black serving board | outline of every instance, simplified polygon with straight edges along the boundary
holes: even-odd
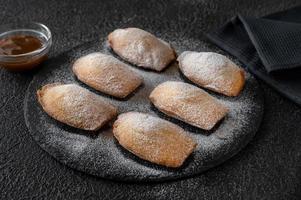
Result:
[[[114,54],[107,45],[105,37],[100,39],[81,45],[46,62],[43,67],[35,76],[29,86],[25,97],[24,112],[26,123],[32,136],[39,146],[59,161],[75,169],[100,177],[125,181],[161,181],[193,176],[217,165],[225,161],[237,153],[250,141],[257,131],[263,115],[263,98],[261,90],[256,80],[248,72],[244,91],[237,97],[227,97],[207,91],[215,96],[231,110],[224,120],[211,131],[204,131],[177,120],[168,117],[157,110],[150,102],[148,97],[153,88],[163,81],[174,80],[189,82],[179,71],[177,63],[172,63],[167,69],[160,73],[147,70],[132,66],[133,70],[142,75],[145,83],[129,97],[124,100],[117,99],[93,90],[76,79],[73,74],[71,68],[74,61],[81,56],[93,52],[98,51],[109,54]],[[42,109],[37,101],[36,92],[43,85],[55,82],[76,83],[102,96],[118,107],[120,113],[131,111],[147,112],[171,121],[179,125],[190,133],[198,143],[196,150],[186,161],[180,169],[172,169],[156,165],[140,159],[121,147],[111,134],[111,123],[95,133],[84,131],[67,126],[49,117]],[[166,33],[153,33],[172,44],[178,54],[185,50],[204,51],[211,51],[226,54],[205,42],[183,37],[176,37],[172,34]]]

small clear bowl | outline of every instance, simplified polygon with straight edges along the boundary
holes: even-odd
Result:
[[[47,58],[47,55],[52,44],[52,38],[51,33],[48,27],[40,23],[31,22],[25,23],[20,22],[12,24],[0,25],[0,40],[14,35],[28,35],[36,37],[41,40],[42,46],[38,49],[27,53],[15,55],[4,55],[0,54],[0,66],[12,71],[23,71],[30,70],[36,67]]]

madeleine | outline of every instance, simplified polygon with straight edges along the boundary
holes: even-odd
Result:
[[[151,115],[137,112],[131,112],[119,115],[113,126],[113,130],[114,136],[123,147],[135,155],[150,162],[168,167],[176,168],[181,166],[189,155],[192,153],[196,146],[196,142],[190,137],[187,134],[182,128],[170,122]]]
[[[68,84],[55,83],[51,84],[47,84],[37,91],[38,100],[41,105],[43,109],[48,115],[61,122],[76,128],[93,131],[100,129],[105,123],[113,119],[117,115],[117,111],[116,107],[107,102],[101,97],[93,93],[86,89],[74,84]]]
[[[209,130],[213,128],[217,122],[224,118],[228,111],[228,109],[215,98],[203,90],[199,88],[184,82],[167,81],[157,86],[151,93],[149,97],[154,106],[164,113],[169,116],[176,118],[196,127],[207,130]]]
[[[185,51],[178,57],[179,67],[182,73],[190,80],[199,86],[203,87],[216,92],[229,96],[238,96],[242,90],[244,86],[245,82],[245,75],[244,70],[239,67],[229,59],[225,56],[216,53],[210,52],[199,52]]]
[[[109,44],[115,53],[125,60],[137,66],[157,71],[161,71],[177,58],[175,52],[169,44],[162,40],[156,37],[150,33],[145,31],[138,28],[126,28],[124,29],[117,29],[108,35],[108,40]]]
[[[142,77],[132,70],[131,70],[129,66],[110,55],[103,54],[98,52],[96,52],[84,56],[75,61],[72,68],[74,73],[78,79],[86,84],[91,87],[99,91],[110,95],[115,97],[122,98],[126,97],[142,84],[143,80]]]

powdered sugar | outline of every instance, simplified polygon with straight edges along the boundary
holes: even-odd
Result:
[[[92,93],[86,89],[74,84],[67,84],[63,85],[55,83],[56,84],[50,84],[42,87],[41,91],[39,96],[41,104],[46,112],[53,117],[58,120],[68,124],[75,127],[82,128],[86,130],[92,130],[100,128],[105,122],[113,118],[116,113],[116,108],[108,103],[101,97]]]
[[[231,98],[207,91],[216,98],[229,109],[229,112],[223,121],[215,127],[212,131],[208,132],[188,125],[178,120],[175,120],[164,115],[153,107],[148,98],[152,90],[161,83],[168,81],[185,81],[179,74],[178,66],[174,64],[167,68],[164,72],[158,73],[150,71],[146,71],[135,67],[131,67],[132,70],[141,75],[144,79],[144,85],[133,94],[129,99],[123,100],[115,99],[93,91],[104,98],[107,101],[118,107],[119,113],[134,111],[149,113],[177,124],[185,130],[198,144],[196,149],[190,158],[184,164],[182,168],[175,170],[164,168],[139,159],[118,145],[113,137],[108,137],[113,133],[109,126],[103,128],[93,136],[89,133],[77,129],[73,129],[51,119],[41,108],[37,102],[35,94],[37,89],[46,84],[56,82],[71,83],[82,84],[75,79],[71,70],[71,63],[83,55],[97,51],[100,51],[108,54],[111,51],[106,47],[106,43],[103,39],[102,41],[96,41],[85,46],[82,46],[54,60],[42,69],[34,78],[28,90],[25,105],[25,114],[26,122],[34,139],[43,149],[47,151],[58,160],[74,168],[97,176],[121,180],[135,180],[154,181],[179,178],[193,175],[199,173],[220,163],[239,151],[253,137],[256,132],[261,120],[263,105],[259,86],[254,78],[247,74],[246,83],[245,88],[239,96]],[[180,52],[189,49],[199,51],[219,51],[211,47],[207,43],[189,38],[182,37],[173,33],[167,33],[159,36],[172,43],[174,47]],[[91,90],[88,86],[82,85],[83,86]]]
[[[104,54],[99,52],[86,55],[78,59],[73,65],[73,72],[77,75],[78,79],[97,90],[116,97],[124,97],[128,95],[139,86],[142,82],[142,78],[136,73],[126,64],[118,60],[112,56]]]
[[[214,125],[226,115],[228,109],[217,101],[217,100],[201,89],[189,84],[181,82],[168,81],[161,84],[154,89],[151,94],[150,97],[151,100],[157,108],[166,114],[182,120],[197,127],[207,130],[209,130],[214,127]]]
[[[189,79],[200,86],[204,87],[223,94],[230,96],[236,96],[241,89],[244,83],[243,73],[236,64],[232,62],[229,58],[220,54],[212,52],[200,52],[184,51],[178,58],[180,68],[184,75]]]
[[[153,69],[157,71],[160,71],[168,65],[171,61],[175,60],[175,56],[173,51],[169,44],[160,39],[157,38],[153,35],[143,30],[136,28],[128,28],[126,29],[118,29],[112,32],[109,37],[112,49],[121,57],[130,62],[138,66],[146,68]]]
[[[114,124],[114,128],[113,131],[115,136],[121,145],[138,156],[149,161],[163,165],[173,167],[179,167],[190,154],[193,150],[196,144],[185,132],[183,129],[174,124],[148,114],[136,112],[128,112],[120,115]]]

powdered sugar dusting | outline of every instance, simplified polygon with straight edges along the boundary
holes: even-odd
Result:
[[[190,154],[193,150],[196,144],[185,132],[183,129],[174,124],[148,114],[136,112],[128,112],[120,115],[114,125],[113,131],[115,136],[121,145],[138,156],[149,161],[159,164],[171,167],[179,167]]]
[[[189,79],[195,83],[203,87],[228,95],[232,93],[232,90],[236,91],[235,85],[241,83],[241,71],[238,66],[234,63],[227,57],[217,53],[211,52],[200,52],[184,51],[178,58],[180,68],[184,75]]]
[[[111,46],[116,53],[121,57],[130,62],[138,66],[153,69],[157,71],[160,71],[168,65],[171,61],[175,60],[174,52],[170,45],[164,41],[155,37],[155,36],[143,30],[136,28],[128,28],[126,29],[118,29],[112,32],[109,37],[111,42]]]
[[[215,124],[225,116],[228,111],[228,109],[217,101],[217,100],[201,89],[189,84],[181,82],[168,81],[161,84],[154,89],[151,94],[150,97],[151,100],[157,108],[166,114],[182,120],[190,124],[206,130],[209,130],[214,127]]]
[[[231,98],[207,91],[230,110],[223,121],[209,132],[188,125],[180,121],[167,117],[153,107],[148,98],[152,90],[161,83],[168,81],[186,81],[180,75],[177,64],[173,64],[161,73],[142,70],[133,66],[131,69],[142,76],[145,84],[139,89],[127,101],[115,99],[93,91],[112,104],[118,107],[119,113],[134,111],[149,113],[177,124],[185,130],[197,142],[197,146],[191,157],[190,156],[180,169],[172,170],[141,160],[121,147],[111,135],[112,131],[109,126],[101,129],[93,136],[84,131],[71,128],[51,119],[39,106],[35,97],[36,90],[45,84],[57,82],[82,84],[74,78],[70,64],[83,55],[98,51],[109,54],[110,50],[106,45],[106,41],[102,40],[77,48],[44,67],[40,73],[35,76],[28,90],[25,105],[25,114],[26,122],[35,141],[45,150],[60,161],[72,167],[90,174],[111,179],[139,181],[154,181],[179,178],[194,175],[214,166],[224,161],[240,150],[254,136],[260,123],[262,114],[263,104],[259,86],[254,78],[247,74],[245,87],[239,96]],[[209,51],[222,52],[201,41],[183,37],[173,33],[162,34],[155,33],[165,40],[171,43],[179,53],[189,49],[195,51]]]
[[[125,97],[135,90],[142,82],[142,78],[136,73],[126,64],[120,61],[114,57],[110,55],[104,54],[99,52],[95,52],[84,56],[78,59],[73,65],[73,72],[77,75],[78,79],[97,90],[116,97]]]
[[[116,108],[110,104],[106,102],[103,98],[77,85],[73,84],[67,84],[63,85],[54,83],[56,84],[50,84],[45,86],[41,89],[42,93],[40,96],[41,103],[46,112],[56,119],[60,121],[64,122],[72,126],[89,130],[93,130],[98,128],[104,124],[107,121],[113,118],[116,113]]]

